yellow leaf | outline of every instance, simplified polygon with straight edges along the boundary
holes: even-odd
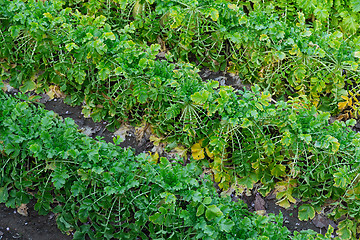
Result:
[[[347,101],[350,99],[346,96],[342,96],[340,97]]]
[[[191,148],[192,153],[192,157],[196,160],[200,160],[205,158],[204,151],[205,150],[201,147],[201,143],[203,141],[200,141],[200,143],[198,143],[194,144]]]
[[[149,139],[152,143],[153,141],[153,145],[155,146],[158,146],[163,138],[160,138],[154,135],[151,135]]]
[[[152,155],[150,151],[149,153],[150,157],[149,161],[150,163],[157,164],[159,158],[159,154],[156,152],[153,154]]]
[[[276,202],[277,205],[282,207],[286,209],[290,207],[291,205],[287,199],[285,198]]]
[[[235,9],[236,7],[236,5],[229,3],[228,6],[229,9]]]
[[[227,181],[223,181],[225,182],[221,182],[218,184],[219,188],[220,188],[225,191],[228,190],[229,186],[229,182]]]
[[[268,39],[268,36],[265,34],[261,34],[260,39],[260,41],[263,41]]]
[[[286,196],[288,201],[292,203],[296,203],[296,199],[292,197],[291,192],[293,191],[287,191],[287,192]]]
[[[222,177],[222,176],[221,172],[219,172],[213,169],[214,174],[214,178],[215,182],[220,182]]]
[[[50,98],[51,99],[56,98],[54,97],[59,98],[65,98],[65,94],[61,92],[59,87],[55,85],[53,85],[49,87],[49,91],[46,93]]]
[[[207,146],[205,149],[207,156],[211,158],[212,160],[214,158],[214,154],[211,152],[210,151]]]
[[[338,105],[339,110],[342,110],[346,108],[347,104],[347,102],[339,102]]]

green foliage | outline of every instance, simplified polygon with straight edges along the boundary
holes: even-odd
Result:
[[[257,4],[237,5],[221,1],[187,1],[183,3],[170,1],[116,2],[116,6],[120,5],[119,15],[106,12],[107,7],[100,2],[92,1],[86,3],[55,1],[14,1],[0,0],[1,25],[0,52],[3,79],[10,77],[10,84],[25,92],[35,89],[40,92],[58,87],[67,94],[65,101],[72,104],[86,103],[82,112],[97,121],[106,120],[112,130],[118,128],[121,121],[150,123],[158,135],[163,135],[170,143],[181,143],[188,148],[202,141],[197,148],[210,157],[202,162],[212,171],[214,179],[224,191],[231,187],[239,193],[258,182],[262,184],[259,190],[264,196],[276,187],[279,204],[287,208],[296,201],[295,196],[311,203],[301,208],[300,219],[313,218],[313,208],[321,206],[329,199],[339,200],[333,214],[336,219],[344,216],[351,219],[359,217],[359,186],[357,174],[359,170],[360,136],[349,128],[354,122],[336,122],[329,124],[329,111],[336,108],[336,101],[347,95],[347,90],[358,84],[357,37],[346,39],[341,31],[325,31],[319,24],[307,25],[305,14],[298,12],[292,21],[278,14],[270,5],[264,8]],[[78,237],[91,232],[87,227],[76,225],[90,219],[94,224],[92,230],[97,230],[105,226],[99,233],[108,238],[118,235],[110,224],[115,223],[142,239],[144,232],[170,239],[169,232],[181,229],[181,237],[214,238],[235,232],[233,223],[241,222],[246,228],[253,229],[251,220],[231,220],[211,194],[195,190],[196,184],[181,182],[180,186],[172,186],[178,180],[175,173],[182,171],[170,164],[173,174],[162,172],[169,164],[163,159],[160,167],[139,164],[146,162],[145,157],[136,157],[125,151],[126,161],[117,163],[109,160],[117,157],[113,146],[94,142],[77,136],[70,120],[66,120],[65,125],[70,127],[59,134],[60,138],[54,141],[48,132],[58,123],[50,113],[43,119],[31,120],[27,103],[18,103],[9,117],[0,123],[5,127],[6,143],[2,143],[2,153],[15,160],[14,166],[46,169],[35,175],[9,175],[15,179],[2,180],[6,187],[13,182],[34,182],[39,191],[39,201],[35,208],[42,212],[48,211],[54,200],[46,194],[53,185],[60,198],[71,192],[80,205],[70,206],[76,210],[62,212],[74,202],[69,201],[53,210],[63,214],[58,219],[59,226],[65,231],[76,228]],[[223,69],[228,59],[230,69],[254,85],[251,90],[237,90],[214,81],[203,83],[197,74],[198,70],[188,63],[170,63],[172,57],[187,60],[192,52],[200,61],[216,70]],[[1,196],[9,207],[30,200],[26,187],[13,188],[1,189]],[[270,92],[299,96],[285,102],[272,100]],[[171,47],[173,54],[166,54],[167,60],[158,60],[156,56],[160,50],[165,51],[163,41]],[[160,45],[140,43],[134,37],[145,39],[145,32],[151,32],[147,40],[153,43],[161,32]],[[134,9],[131,23],[121,18],[128,8]],[[136,208],[122,211],[122,203],[135,204]],[[184,189],[196,191],[191,197],[180,194]],[[143,170],[152,177],[147,180],[138,176]],[[31,129],[18,127],[13,121],[18,121],[25,126],[34,125]],[[187,206],[192,209],[173,207],[174,201]],[[182,220],[194,228],[179,227]],[[131,192],[131,196],[123,198],[125,192]],[[34,166],[27,156],[35,158]],[[48,181],[40,183],[39,176]],[[265,230],[260,227],[254,233]],[[318,111],[313,105],[325,111]],[[345,234],[350,228],[344,227]]]
[[[113,144],[94,140],[79,133],[73,120],[69,119],[62,120],[53,113],[7,96],[0,91],[0,129],[1,169],[0,200],[8,206],[15,207],[23,203],[28,203],[32,197],[28,192],[35,192],[36,203],[35,207],[42,215],[52,211],[58,214],[57,221],[59,227],[63,232],[75,231],[74,239],[96,239],[103,238],[110,239],[147,238],[186,239],[257,239],[261,238],[274,239],[289,239],[289,231],[282,224],[282,215],[259,216],[249,212],[244,203],[234,202],[228,197],[219,197],[208,175],[203,178],[198,177],[202,170],[193,163],[189,164],[184,167],[176,162],[161,158],[158,165],[151,164],[147,155],[141,154],[137,156],[129,149],[123,149]],[[10,156],[3,150],[17,138],[20,155]]]

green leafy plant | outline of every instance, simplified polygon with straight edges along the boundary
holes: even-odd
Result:
[[[172,163],[162,157],[158,165],[152,164],[144,153],[135,157],[131,149],[123,149],[113,144],[94,140],[79,133],[73,120],[67,118],[63,121],[53,113],[7,96],[0,92],[1,105],[0,109],[1,117],[0,125],[1,175],[0,190],[1,202],[5,202],[7,206],[14,207],[27,202],[34,197],[27,192],[35,192],[36,204],[34,208],[42,214],[52,211],[57,213],[57,222],[60,229],[65,232],[74,232],[74,239],[82,239],[88,238],[124,239],[136,237],[147,238],[194,239],[232,239],[236,237],[247,239],[252,238],[289,239],[289,231],[282,224],[282,215],[259,216],[249,212],[243,203],[231,201],[230,197],[219,197],[208,175],[201,179],[197,176],[203,171],[193,163],[184,167],[175,161]],[[6,151],[15,139],[17,139],[19,154],[13,156],[11,151]]]

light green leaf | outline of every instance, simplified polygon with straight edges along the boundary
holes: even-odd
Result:
[[[354,12],[360,12],[360,0],[351,0],[350,3],[350,5]]]
[[[273,176],[278,177],[283,176],[285,174],[286,166],[285,166],[281,164],[279,164],[275,165],[271,170],[271,173]]]
[[[305,68],[301,67],[299,67],[299,68],[295,70],[294,74],[297,79],[300,80],[304,79],[305,77],[306,72]]]
[[[124,70],[120,67],[117,67],[115,70],[115,75],[121,75],[123,71]]]
[[[213,8],[211,8],[211,10],[210,15],[213,21],[217,21],[219,17],[219,13],[218,10],[217,10]]]
[[[357,123],[355,119],[352,118],[352,119],[347,120],[346,122],[346,126],[355,126],[356,122]]]
[[[278,52],[274,52],[276,53],[274,54],[277,59],[280,60],[284,60],[286,56],[284,52],[280,51],[276,51]]]
[[[82,84],[84,81],[86,77],[86,72],[84,70],[81,70],[77,71],[74,75],[75,80],[78,84]]]
[[[224,214],[222,212],[217,206],[213,205],[209,205],[211,206],[208,206],[206,211],[205,213],[206,219],[210,221],[217,217],[218,217]]]
[[[106,39],[115,40],[116,38],[113,32],[107,32],[103,34],[104,38]]]
[[[35,82],[31,81],[33,80],[29,80],[25,82],[24,83],[20,88],[20,89],[22,92],[26,92],[35,90],[36,86]]]
[[[235,224],[231,219],[222,219],[219,225],[221,230],[229,233],[230,231],[231,233],[232,228]]]
[[[101,15],[97,17],[96,18],[93,23],[95,25],[99,25],[96,27],[100,27],[104,25],[106,21],[107,18],[105,16]]]
[[[197,209],[196,215],[197,217],[201,216],[204,212],[205,210],[205,206],[202,204],[201,203]]]
[[[354,224],[351,220],[347,219],[342,221],[338,223],[338,230],[335,232],[339,235],[340,239],[348,240],[353,239],[355,239],[354,233],[356,232],[356,227],[354,230]]]
[[[110,73],[110,69],[108,68],[102,68],[99,72],[98,74],[101,80],[103,80],[107,79]]]
[[[348,186],[347,185],[351,182],[351,180],[349,176],[349,172],[347,167],[342,167],[344,168],[339,168],[337,172],[333,174],[334,178],[334,186],[337,187],[344,189]]]
[[[192,95],[191,96],[192,101],[193,101],[197,104],[204,104],[208,99],[210,95],[210,93],[208,91],[204,90],[200,91],[202,92],[197,92]]]
[[[315,211],[313,207],[309,204],[304,204],[299,207],[298,216],[299,220],[304,221],[310,220],[314,218],[315,216]]]
[[[205,199],[204,197],[203,204],[207,205],[211,203],[212,200],[211,197],[206,197]]]
[[[300,134],[299,136],[301,140],[305,141],[307,144],[310,144],[312,139],[311,135],[309,134]]]
[[[239,179],[238,182],[238,184],[244,186],[249,189],[252,189],[254,184],[259,180],[255,173],[253,173],[249,174],[249,175]]]
[[[68,43],[70,44],[66,44],[65,47],[69,52],[73,49],[78,49],[79,47],[74,43]]]
[[[139,65],[141,68],[145,68],[147,64],[148,60],[149,59],[144,58],[140,59],[139,64]]]

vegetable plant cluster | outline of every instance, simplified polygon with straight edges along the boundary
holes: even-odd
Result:
[[[245,2],[233,1],[198,1],[194,0],[182,1],[168,0],[164,1],[146,0],[138,1],[116,1],[98,4],[97,11],[93,10],[94,14],[102,14],[109,19],[115,31],[126,22],[132,21],[137,31],[132,35],[137,39],[144,40],[151,43],[159,43],[164,51],[169,50],[175,58],[187,61],[196,59],[197,63],[215,70],[226,70],[236,73],[246,82],[259,84],[263,89],[267,89],[281,98],[285,93],[292,96],[307,95],[314,105],[323,110],[336,112],[346,110],[338,106],[338,102],[345,102],[344,98],[353,94],[358,95],[359,72],[358,68],[359,60],[359,38],[356,34],[358,23],[356,1],[351,1],[350,6],[342,2],[304,1],[249,1]],[[358,106],[354,104],[348,104],[345,115],[357,116]],[[89,8],[82,8],[84,14],[90,12]],[[116,10],[117,14],[109,14]]]
[[[166,141],[168,151],[180,144],[192,154],[193,163],[183,168],[164,159],[157,165],[149,165],[145,156],[134,156],[127,150],[120,150],[114,145],[97,142],[81,137],[67,119],[64,126],[49,113],[44,121],[28,108],[32,106],[22,102],[2,110],[2,153],[6,155],[3,169],[2,200],[13,207],[30,200],[29,189],[34,188],[37,192],[37,209],[45,213],[53,208],[59,214],[58,223],[62,230],[76,229],[79,238],[86,234],[96,239],[98,231],[109,237],[124,238],[138,232],[156,238],[184,238],[247,239],[257,235],[241,237],[242,225],[235,231],[246,211],[226,198],[216,198],[209,182],[200,184],[198,165],[208,168],[221,189],[241,192],[250,190],[258,183],[262,184],[258,191],[265,196],[275,189],[278,204],[286,208],[299,203],[298,198],[305,202],[299,208],[299,219],[310,220],[327,208],[332,209],[332,217],[339,222],[337,233],[342,240],[356,238],[360,208],[359,176],[360,135],[349,128],[357,122],[353,119],[329,124],[330,113],[316,109],[330,99],[347,100],[338,105],[342,109],[355,106],[357,75],[357,38],[331,28],[326,31],[316,20],[312,26],[301,12],[291,20],[278,14],[279,10],[268,5],[251,4],[247,7],[223,1],[113,1],[19,1],[0,0],[0,59],[2,80],[9,79],[11,85],[23,91],[49,92],[56,89],[67,94],[65,101],[71,104],[83,104],[83,113],[97,121],[106,120],[113,131],[124,121],[150,123],[156,134]],[[191,53],[206,66],[221,69],[228,67],[255,85],[249,90],[236,90],[229,86],[220,86],[217,81],[202,82],[194,66],[178,59],[187,60]],[[288,100],[273,100],[270,91],[276,93],[286,90],[299,93]],[[261,227],[249,220],[244,234],[259,234]],[[159,52],[169,47],[171,53],[166,54],[166,60],[156,59]],[[16,127],[12,122],[31,121],[29,116],[37,117],[36,121]],[[221,204],[241,209],[238,214],[222,208]],[[45,128],[42,132],[35,132],[36,127],[26,130],[31,124]],[[198,191],[201,196],[195,200],[187,191]],[[71,129],[60,134],[53,125]],[[55,140],[47,133],[51,130],[61,141]],[[22,108],[28,115],[17,115]],[[266,223],[274,221],[264,217]]]
[[[184,167],[175,160],[170,161],[162,157],[159,164],[151,163],[149,156],[145,154],[135,155],[131,149],[124,149],[115,145],[120,138],[114,138],[114,144],[92,139],[78,132],[76,125],[72,119],[68,118],[62,120],[55,114],[31,104],[8,96],[0,91],[0,142],[1,160],[0,201],[10,207],[15,207],[28,202],[34,197],[37,201],[35,208],[41,215],[51,211],[56,213],[58,226],[63,232],[73,232],[74,239],[112,239],[277,239],[290,239],[290,232],[282,224],[282,215],[261,216],[249,212],[244,202],[233,202],[229,196],[219,196],[209,175],[198,177],[203,170],[194,162]],[[291,239],[328,239],[334,229],[330,228],[326,236],[309,231],[295,232]],[[22,99],[27,97],[23,94]]]

